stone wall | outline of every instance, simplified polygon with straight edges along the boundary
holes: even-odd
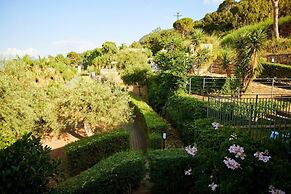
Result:
[[[291,65],[291,54],[275,54],[273,55],[271,54],[266,56],[268,62],[277,63]]]

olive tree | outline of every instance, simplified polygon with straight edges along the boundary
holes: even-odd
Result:
[[[64,132],[68,130],[74,131],[79,125],[83,126],[88,136],[93,135],[91,134],[106,131],[115,128],[122,125],[126,123],[130,120],[132,112],[130,107],[129,107],[127,94],[117,89],[112,88],[109,84],[105,83],[97,82],[89,78],[82,78],[74,85],[64,89],[63,93],[60,97],[56,107],[58,112],[58,120],[61,132]]]

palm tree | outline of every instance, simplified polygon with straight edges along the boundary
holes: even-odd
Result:
[[[241,38],[237,43],[236,47],[237,51],[236,68],[236,77],[238,77],[241,81],[243,91],[245,89],[246,89],[252,79],[256,77],[261,71],[262,67],[260,62],[259,61],[260,52],[263,47],[264,44],[266,39],[266,33],[264,29],[259,29],[259,30],[251,32],[244,34]]]
[[[276,39],[279,39],[279,30],[278,23],[279,7],[279,0],[270,0],[272,1],[274,14],[273,15],[273,26],[274,34]]]

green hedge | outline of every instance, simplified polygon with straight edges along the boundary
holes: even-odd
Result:
[[[162,134],[156,133],[150,133],[149,136],[149,148],[152,149],[161,149],[163,147],[163,143]]]
[[[165,110],[166,117],[174,126],[178,128],[182,127],[185,123],[188,123],[201,118],[206,118],[207,114],[207,102],[202,101],[192,97],[184,93],[178,93],[169,98],[168,102],[166,103]]]
[[[149,153],[150,168],[150,172],[151,182],[154,184],[152,188],[152,193],[156,193],[165,194],[163,193],[172,194],[180,194],[189,193],[189,192],[193,186],[193,180],[192,176],[185,176],[185,170],[187,170],[195,164],[194,159],[196,158],[190,156],[186,153],[184,149],[170,149],[166,150],[156,150]]]
[[[68,164],[71,174],[74,175],[92,166],[101,160],[117,152],[118,152],[130,149],[129,137],[129,133],[123,129],[118,130],[102,134],[97,134],[90,137],[87,137],[66,145],[65,148],[65,152],[67,156],[68,160]]]
[[[265,78],[271,78],[275,77],[280,78],[290,78],[291,76],[291,67],[290,65],[286,65],[275,63],[263,63],[263,71],[260,76],[260,77]]]
[[[226,82],[226,78],[218,78],[207,76],[191,76],[189,79],[189,81],[191,77],[191,93],[202,94],[204,94],[216,92],[221,90]],[[203,79],[206,78],[205,81],[205,87],[203,91]]]
[[[136,109],[137,112],[141,114],[143,118],[144,126],[149,132],[160,132],[167,131],[168,126],[166,122],[145,102],[139,98],[135,96],[131,95],[131,99],[130,97],[131,102]]]
[[[143,156],[141,153],[135,152],[121,152],[101,161],[97,164],[76,176],[69,179],[62,183],[55,189],[53,193],[62,194],[62,193],[75,194],[91,193],[106,194],[113,194],[130,193],[139,185],[145,174],[145,166]]]

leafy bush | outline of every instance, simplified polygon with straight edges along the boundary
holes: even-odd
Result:
[[[291,186],[290,182],[291,178],[290,174],[283,171],[282,169],[290,169],[291,165],[288,161],[288,144],[281,139],[271,140],[269,137],[261,139],[253,139],[246,131],[227,127],[221,127],[215,130],[212,126],[212,121],[207,119],[201,119],[187,125],[188,129],[185,127],[189,132],[185,137],[189,138],[183,141],[187,145],[196,143],[198,150],[195,156],[195,165],[191,167],[193,182],[192,186],[195,193],[207,193],[211,191],[209,187],[210,183],[218,184],[217,192],[226,193],[267,193],[269,189],[267,188],[271,185],[281,189],[288,193],[290,192]],[[238,156],[229,152],[229,149],[233,144],[242,146],[246,155],[244,159],[242,159]],[[271,157],[270,161],[265,163],[257,159],[254,155],[257,151],[265,152],[266,149]],[[224,163],[225,157],[228,157],[235,160],[241,165],[240,168],[233,170],[228,168]]]
[[[101,161],[97,164],[85,171],[76,176],[69,179],[57,187],[54,192],[59,194],[64,193],[76,194],[91,193],[114,194],[127,193],[131,193],[132,190],[138,186],[140,182],[143,178],[145,174],[145,166],[143,157],[141,153],[133,152],[121,152]]]
[[[149,136],[149,148],[154,149],[161,149],[163,147],[163,143],[162,134],[156,133],[150,133]]]
[[[225,83],[227,78],[218,78],[207,76],[192,76],[191,79],[191,93],[202,94],[204,94],[216,92],[222,89]],[[203,80],[205,77],[205,87],[203,91]]]
[[[187,80],[187,76],[182,76],[178,74],[165,71],[157,75],[152,77],[149,81],[148,87],[149,103],[156,111],[161,112],[163,107],[164,107],[169,97],[173,95],[176,91],[182,88],[185,88]]]
[[[167,131],[168,126],[167,125],[167,124],[151,107],[145,102],[139,98],[135,96],[131,95],[131,102],[139,113],[142,115],[143,119],[143,124],[145,128],[149,130],[149,132],[160,132]]]
[[[206,102],[199,100],[188,95],[184,93],[178,93],[170,97],[165,106],[165,114],[168,119],[174,126],[178,128],[182,126],[186,123],[191,122],[197,119],[204,118],[206,117]]]
[[[117,152],[128,150],[130,146],[129,143],[129,133],[126,131],[121,129],[121,130],[114,131],[102,134],[97,134],[90,137],[87,137],[66,145],[65,148],[65,152],[67,156],[68,160],[68,164],[70,169],[70,174],[76,174],[92,166],[101,160]]]
[[[265,78],[270,78],[274,77],[281,78],[287,78],[291,77],[291,67],[290,65],[286,65],[275,63],[263,63],[262,66],[263,66],[263,70],[260,76],[260,77]]]
[[[193,185],[193,181],[192,177],[185,176],[184,171],[188,169],[194,165],[193,157],[189,157],[186,152],[182,149],[169,149],[167,150],[157,150],[149,152],[150,169],[150,173],[151,181],[154,184],[152,188],[152,193],[157,193],[180,194],[189,193]]]
[[[33,136],[32,137],[30,133],[25,135],[20,139],[10,146],[0,151],[0,177],[1,182],[0,187],[0,192],[4,194],[17,193],[25,193],[29,194],[36,193],[42,193],[48,190],[48,182],[49,178],[54,176],[56,172],[58,166],[58,162],[50,159],[49,153],[51,149],[47,146],[43,147],[40,142],[40,139]]]

